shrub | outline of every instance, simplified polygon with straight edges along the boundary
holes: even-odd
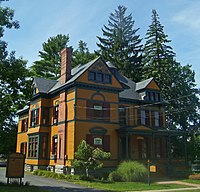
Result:
[[[118,182],[122,181],[122,177],[120,173],[118,171],[114,171],[110,173],[108,177],[108,180],[112,182]]]
[[[189,175],[189,179],[194,180],[200,180],[200,174],[191,174],[193,175]]]
[[[142,164],[138,162],[134,161],[124,161],[126,162],[122,162],[119,166],[117,170],[117,171],[122,177],[122,181],[130,182],[135,181],[144,181],[146,179],[147,175],[147,168]]]

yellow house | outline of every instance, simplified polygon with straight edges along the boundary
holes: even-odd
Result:
[[[170,163],[170,136],[171,132],[166,129],[165,120],[165,112],[164,108],[165,104],[160,95],[160,89],[156,81],[152,78],[136,83],[132,81],[118,72],[115,66],[99,57],[92,61],[84,65],[80,64],[71,70],[72,48],[64,48],[61,53],[61,76],[59,80],[49,80],[41,78],[34,78],[33,83],[33,96],[31,101],[22,110],[18,111],[19,118],[16,151],[26,154],[26,159],[25,161],[27,169],[43,169],[49,167],[56,171],[63,170],[63,167],[70,166],[70,161],[74,158],[74,154],[81,140],[85,140],[91,145],[102,149],[111,153],[110,159],[104,162],[104,166],[110,167],[115,166],[121,161],[127,159],[145,162],[149,159],[158,162],[164,166]]]

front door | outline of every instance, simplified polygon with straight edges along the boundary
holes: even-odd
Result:
[[[147,139],[143,137],[139,137],[138,140],[138,158],[141,159],[147,159],[148,155],[148,146]]]

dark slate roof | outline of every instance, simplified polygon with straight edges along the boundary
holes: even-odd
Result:
[[[39,93],[48,93],[51,88],[59,81],[55,80],[51,80],[37,77],[35,77],[33,82],[34,82],[35,85],[38,89]]]
[[[117,69],[116,66],[115,66],[110,62],[109,61],[107,62],[106,63],[109,68],[112,68]]]
[[[49,93],[53,91],[62,86],[64,86],[73,82],[79,77],[93,64],[99,59],[101,58],[99,57],[95,59],[88,63],[83,65],[84,64],[79,64],[79,65],[72,69],[71,74],[72,77],[68,80],[65,84],[61,85],[59,79],[57,82],[52,88],[52,89],[49,90]]]
[[[34,81],[40,93],[50,93],[56,90],[61,87],[69,84],[72,83],[86,71],[90,67],[98,60],[102,58],[100,57],[97,58],[86,64],[80,64],[74,68],[72,69],[71,73],[72,77],[64,84],[61,85],[59,79],[57,80],[49,80],[41,78],[36,77],[35,79],[34,77]],[[144,81],[136,83],[124,76],[117,71],[115,66],[109,62],[106,63],[106,64],[111,70],[112,73],[112,69],[115,69],[115,72],[113,74],[118,81],[120,82],[124,89],[124,90],[119,93],[119,97],[125,99],[134,99],[138,100],[140,97],[138,92],[137,91],[141,90],[147,87],[149,83],[154,79],[152,78],[150,78]]]
[[[154,78],[152,77],[148,79],[140,82],[136,83],[136,87],[135,91],[138,91],[143,89],[147,87],[149,84]]]

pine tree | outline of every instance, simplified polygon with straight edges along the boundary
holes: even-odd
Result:
[[[115,12],[110,14],[108,22],[108,26],[104,26],[102,29],[103,33],[103,37],[97,37],[100,42],[96,45],[101,49],[97,53],[103,57],[107,61],[109,61],[115,65],[121,73],[125,75],[135,81],[140,81],[142,68],[141,61],[141,54],[142,48],[140,35],[136,35],[139,29],[140,28],[134,29],[134,22],[131,14],[126,17],[126,12],[127,8],[123,6],[119,6]]]
[[[61,58],[60,53],[63,48],[67,46],[67,44],[69,41],[69,35],[65,36],[67,35],[58,34],[58,35],[54,37],[50,37],[47,41],[42,44],[43,50],[41,51],[39,51],[39,57],[42,59],[34,62],[33,66],[31,66],[31,72],[32,76],[34,76],[52,79],[58,79],[60,75],[60,62]]]
[[[167,45],[172,41],[168,40],[168,36],[164,32],[164,28],[159,21],[159,17],[155,9],[152,12],[152,23],[147,31],[146,36],[146,41],[144,46],[143,63],[144,63],[143,76],[144,79],[151,77],[155,78],[160,86],[163,99],[169,101],[169,105],[167,105],[167,120],[169,128],[175,128],[180,127],[183,129],[187,129],[192,122],[192,124],[196,123],[199,115],[197,111],[199,106],[199,100],[196,95],[197,91],[195,88],[196,84],[195,85],[194,73],[191,69],[190,65],[183,66],[175,60],[175,54],[173,51],[172,47]]]
[[[85,64],[92,60],[96,58],[98,56],[94,53],[90,53],[86,43],[81,40],[79,42],[78,50],[77,48],[73,53],[72,66],[73,67],[74,67],[80,64]]]

